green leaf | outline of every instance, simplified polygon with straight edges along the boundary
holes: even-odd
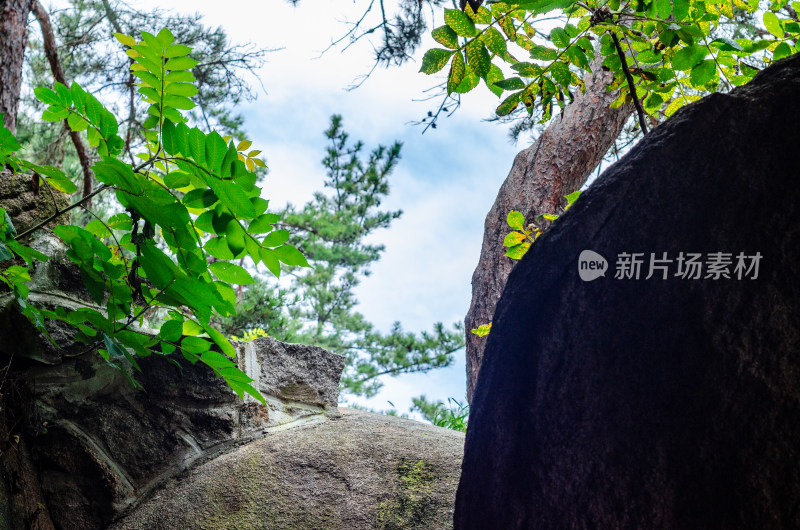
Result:
[[[0,242],[0,261],[10,260],[14,258],[14,254],[10,251],[4,243]]]
[[[217,330],[210,326],[204,326],[204,329],[208,335],[221,350],[226,355],[232,358],[236,356],[236,352],[235,349],[228,339]],[[234,303],[235,301],[235,293],[234,295]]]
[[[167,73],[164,77],[164,80],[168,82],[192,82],[197,81],[195,77],[191,72],[187,71],[175,71]]]
[[[108,237],[112,234],[101,221],[95,218],[86,225],[85,229],[97,237],[101,239]]]
[[[149,240],[140,246],[142,258],[140,263],[146,274],[149,281],[158,289],[164,289],[174,281],[178,272],[177,268],[173,261],[160,249],[155,246],[152,241]]]
[[[63,105],[63,103],[56,94],[54,90],[44,87],[39,87],[34,89],[34,93],[37,98],[44,103],[50,105]]]
[[[517,108],[519,103],[520,99],[521,92],[517,92],[510,95],[497,107],[496,112],[497,116],[503,116],[507,115]]]
[[[166,186],[170,188],[177,189],[183,188],[190,185],[190,177],[187,173],[180,171],[174,171],[164,176],[164,182]]]
[[[255,234],[267,233],[273,229],[272,223],[277,223],[280,219],[280,215],[276,214],[262,214],[255,218],[248,226],[248,233]]]
[[[278,278],[280,277],[280,263],[277,257],[273,251],[269,249],[265,248],[259,248],[259,256],[261,260],[274,276]]]
[[[470,65],[466,65],[465,70],[465,74],[464,78],[457,88],[456,86],[455,92],[460,93],[465,93],[470,91],[476,87],[480,80],[480,78],[474,71]]]
[[[508,257],[512,259],[521,259],[530,247],[531,244],[528,240],[522,243],[509,248],[508,249],[505,254]]]
[[[646,50],[641,52],[636,56],[636,60],[641,64],[645,65],[649,65],[659,63],[663,60],[663,54],[650,50]]]
[[[24,259],[29,265],[35,260],[42,261],[46,261],[50,259],[50,257],[34,249],[21,244],[14,240],[10,240],[6,243],[9,249]]]
[[[678,21],[682,21],[687,18],[690,6],[690,0],[673,0],[672,10],[674,18]]]
[[[103,340],[107,350],[111,357],[126,357],[127,351],[121,346],[108,335],[105,333],[103,333]]]
[[[771,11],[766,11],[763,16],[763,22],[765,27],[771,34],[780,39],[782,39],[784,35],[784,30],[778,17]]]
[[[171,83],[166,86],[166,94],[179,96],[192,97],[198,94],[198,90],[195,84],[189,83],[180,82],[178,83]],[[182,108],[181,106],[176,108]]]
[[[448,95],[455,91],[463,80],[466,73],[466,66],[462,54],[458,51],[453,57],[450,73],[448,77],[447,90]]]
[[[189,208],[206,208],[214,204],[219,200],[216,194],[212,190],[206,189],[195,189],[190,191],[183,197],[182,201],[185,206]]]
[[[478,40],[472,40],[466,47],[465,51],[468,62],[472,69],[479,77],[483,78],[487,75],[491,65],[489,55],[483,43]]]
[[[214,172],[218,172],[221,166],[227,150],[227,146],[219,133],[215,131],[207,135],[205,141],[205,165]]]
[[[163,340],[171,342],[177,342],[183,334],[183,320],[169,320],[163,323],[160,330],[160,336]]]
[[[218,261],[209,264],[209,268],[214,275],[221,281],[238,285],[244,285],[253,283],[254,281],[251,275],[241,266],[231,263],[223,261]]]
[[[719,37],[711,41],[710,45],[714,46],[723,51],[743,51],[743,47],[738,43],[731,39],[723,37]]]
[[[560,27],[555,27],[551,32],[550,36],[551,40],[554,44],[560,48],[565,48],[570,44],[570,39],[568,35],[564,29]]]
[[[166,48],[174,41],[174,36],[168,28],[164,28],[160,30],[156,37],[161,45]]]
[[[791,47],[785,42],[781,42],[773,51],[773,60],[778,60],[787,57],[793,53]]]
[[[569,86],[572,77],[569,69],[568,65],[562,62],[558,61],[553,63],[550,70],[553,78],[557,83],[565,87]]]
[[[192,48],[184,45],[178,44],[167,46],[164,56],[167,58],[173,58],[187,55],[191,52]]]
[[[521,76],[526,77],[538,77],[543,73],[542,67],[537,64],[527,63],[518,63],[511,67],[512,70],[516,70]]]
[[[691,69],[690,79],[693,85],[700,87],[712,80],[716,71],[716,63],[712,60],[705,60]]]
[[[543,14],[558,9],[562,9],[566,10],[574,4],[576,0],[523,0],[514,3],[518,3],[519,7],[531,11],[536,14]]]
[[[7,129],[3,127],[3,113],[0,113],[0,156],[4,156],[2,154],[3,150],[8,153],[19,150],[21,147],[12,133]]]
[[[285,244],[272,250],[274,254],[281,262],[291,266],[297,266],[310,267],[306,259],[299,250],[298,250],[293,246]]]
[[[288,230],[276,230],[269,233],[264,239],[262,245],[268,247],[276,247],[284,244],[289,239],[290,233]]]
[[[256,217],[256,211],[248,195],[242,188],[232,181],[226,181],[218,180],[215,182],[209,179],[209,185],[214,189],[222,203],[236,216],[242,218],[251,218]]]
[[[671,14],[672,9],[671,0],[654,0],[657,14],[660,19],[664,20],[668,19]]]
[[[450,58],[455,52],[451,50],[433,48],[426,52],[423,58],[420,72],[427,74],[432,74],[441,70],[447,63]]]
[[[188,57],[176,57],[168,60],[165,66],[166,70],[174,71],[178,70],[188,70],[195,67],[199,62]]]
[[[506,41],[502,34],[494,27],[488,27],[481,37],[488,50],[500,57],[504,57],[507,53],[507,46]]]
[[[495,85],[500,87],[506,90],[519,90],[523,89],[526,85],[520,78],[515,77],[502,80],[495,83]]]
[[[225,236],[215,237],[206,242],[203,248],[212,256],[219,259],[234,259],[234,255],[231,251],[227,243]]]
[[[77,186],[59,169],[55,167],[44,165],[37,165],[27,161],[21,161],[21,165],[27,169],[37,172],[44,177],[47,184],[64,193],[72,193],[77,190]]]
[[[459,49],[458,37],[454,30],[446,25],[434,29],[431,34],[435,41],[448,48],[455,49]]]
[[[672,59],[672,65],[675,69],[685,71],[689,70],[698,64],[702,62],[708,52],[707,48],[697,45],[685,47],[677,51]]]
[[[205,328],[193,320],[183,320],[182,335],[193,336],[199,335],[205,332]]]
[[[83,131],[87,129],[89,125],[85,119],[79,115],[73,113],[68,116],[67,121],[70,128],[74,131]]]
[[[492,63],[490,70],[485,79],[486,84],[490,91],[498,97],[502,97],[503,89],[496,86],[496,83],[503,80],[503,73],[501,69],[496,65]]]
[[[120,33],[113,33],[113,35],[118,41],[124,45],[131,47],[137,44],[137,41],[133,37]]]
[[[478,31],[475,26],[475,25],[465,13],[457,9],[445,9],[445,14],[444,18],[447,25],[454,30],[457,35],[464,37],[474,37],[478,35]]]
[[[488,323],[489,324],[485,324],[481,325],[477,328],[472,329],[471,332],[472,333],[480,337],[487,336],[490,332],[492,324]]]
[[[587,56],[583,50],[576,46],[572,46],[567,49],[565,53],[570,62],[575,65],[585,70],[589,70],[589,62]]]
[[[515,230],[520,230],[520,231],[524,229],[524,222],[525,220],[523,215],[521,212],[511,210],[507,217],[507,223],[509,227]]]
[[[644,108],[648,113],[653,114],[660,109],[663,104],[663,99],[661,95],[657,93],[651,93],[643,102]]]
[[[512,247],[520,244],[526,240],[526,236],[519,232],[510,232],[505,238],[503,244],[505,246]]]
[[[211,343],[207,340],[198,337],[192,336],[185,336],[181,341],[181,348],[191,353],[196,354],[201,354],[208,351],[211,347]]]

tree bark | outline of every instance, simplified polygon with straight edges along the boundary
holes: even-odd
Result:
[[[487,339],[471,333],[471,329],[490,322],[510,272],[515,262],[504,255],[503,239],[509,231],[506,221],[508,213],[512,210],[521,211],[529,223],[541,214],[556,213],[563,196],[580,188],[614,142],[634,108],[628,104],[616,109],[610,109],[609,105],[616,97],[616,91],[607,92],[606,88],[613,78],[611,73],[603,71],[599,57],[592,63],[592,72],[585,80],[585,93],[578,95],[541,135],[534,144],[517,155],[510,172],[485,220],[483,241],[480,258],[472,279],[473,291],[471,305],[465,319],[466,345],[467,399],[471,402]]]
[[[31,0],[0,0],[0,113],[5,113],[5,125],[12,133],[16,133],[16,122],[22,77],[22,68],[27,40],[27,21],[31,6]]]

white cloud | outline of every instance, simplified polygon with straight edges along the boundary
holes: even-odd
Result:
[[[249,41],[263,48],[285,48],[269,55],[260,75],[268,94],[261,93],[257,101],[240,107],[256,149],[262,149],[272,172],[265,187],[267,197],[277,205],[290,201],[301,205],[320,187],[325,175],[320,163],[327,143],[322,133],[334,113],[342,114],[350,138],[364,140],[367,148],[401,139],[404,143],[403,158],[391,181],[392,191],[383,208],[405,210],[402,218],[374,237],[386,245],[385,255],[358,289],[359,310],[384,331],[397,319],[409,330],[429,329],[435,320],[449,324],[464,317],[469,304],[471,276],[479,256],[484,218],[518,150],[508,144],[504,128],[480,121],[490,115],[498,100],[482,86],[463,98],[463,104],[454,117],[440,121],[439,128],[421,135],[422,128],[407,125],[438,105],[438,101],[418,102],[441,79],[417,73],[422,52],[433,44],[429,37],[413,61],[400,68],[380,69],[356,91],[343,90],[372,66],[372,50],[366,40],[342,53],[339,47],[316,59],[320,51],[347,29],[336,20],[355,20],[368,2],[344,2],[333,0],[303,0],[297,9],[282,1],[258,3],[235,0],[220,2],[177,0],[168,5],[176,11],[203,13],[205,24],[222,26],[235,43]],[[465,385],[463,350],[452,368],[386,380],[386,387],[375,399],[357,401],[382,410],[389,399],[402,411],[409,410],[411,397],[424,394],[433,399],[463,398]],[[153,1],[134,3],[138,7],[163,6]]]

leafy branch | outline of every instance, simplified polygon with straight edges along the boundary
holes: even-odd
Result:
[[[138,385],[125,366],[140,370],[136,358],[154,354],[168,356],[178,350],[190,363],[204,362],[242,398],[246,392],[263,403],[264,399],[250,384],[252,380],[234,362],[236,351],[227,338],[209,324],[212,311],[224,315],[235,312],[236,295],[231,285],[252,283],[251,274],[240,264],[230,262],[249,256],[256,267],[262,261],[277,277],[282,263],[294,266],[307,266],[306,260],[294,246],[287,244],[288,232],[274,229],[281,216],[267,212],[268,201],[262,198],[254,168],[263,165],[247,140],[237,145],[213,131],[207,133],[187,125],[184,113],[196,106],[190,98],[199,94],[191,70],[198,65],[188,46],[175,43],[171,31],[164,29],[156,35],[141,31],[141,40],[119,33],[115,37],[126,47],[137,89],[148,109],[148,117],[142,122],[145,153],[135,155],[145,160],[136,166],[118,159],[133,143],[120,139],[117,119],[97,99],[75,82],[69,87],[57,80],[53,89],[37,88],[34,95],[47,106],[42,116],[47,122],[64,120],[74,134],[85,132],[89,145],[97,147],[100,158],[90,169],[102,185],[18,235],[4,211],[0,228],[0,261],[21,257],[29,264],[49,257],[19,242],[76,207],[86,208],[94,195],[113,189],[123,213],[114,214],[107,220],[98,216],[84,228],[73,225],[58,225],[53,231],[67,246],[66,256],[78,267],[83,283],[96,305],[69,310],[60,306],[53,310],[38,309],[27,302],[29,274],[27,266],[11,265],[0,275],[0,280],[12,289],[24,314],[44,333],[43,317],[60,320],[76,327],[75,339],[99,350],[100,355],[134,384]],[[69,194],[77,188],[57,167],[40,166],[13,156],[19,145],[9,131],[0,128],[0,161],[17,171],[29,170],[47,186]],[[160,308],[167,316],[155,337],[131,328],[149,311]]]

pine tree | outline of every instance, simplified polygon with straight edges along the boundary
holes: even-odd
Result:
[[[342,379],[342,389],[348,393],[370,397],[382,387],[378,376],[421,372],[450,365],[454,352],[463,347],[463,328],[458,324],[451,330],[436,322],[432,331],[416,334],[405,331],[397,321],[388,333],[381,333],[356,309],[357,301],[354,290],[362,278],[370,273],[370,265],[379,259],[385,246],[367,242],[368,236],[390,225],[403,212],[379,210],[380,205],[389,192],[389,177],[400,159],[401,143],[395,143],[389,147],[379,146],[366,155],[362,142],[351,143],[342,126],[342,116],[332,116],[330,128],[324,133],[330,142],[323,164],[327,175],[324,186],[328,191],[315,193],[313,199],[300,208],[290,205],[278,214],[282,218],[275,237],[285,237],[305,255],[312,268],[292,271],[288,288],[260,280],[243,292],[237,319],[224,322],[226,332],[238,335],[258,327],[280,340],[318,345],[347,358],[347,367]]]

